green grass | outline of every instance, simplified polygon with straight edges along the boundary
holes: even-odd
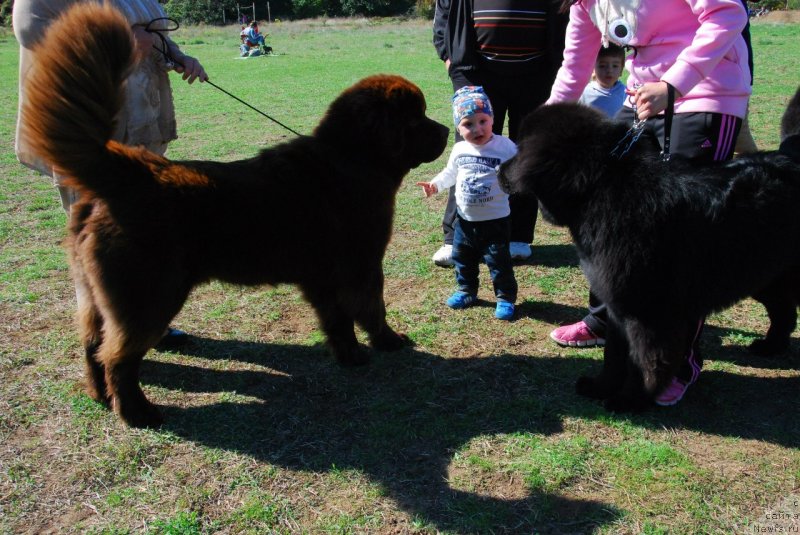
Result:
[[[163,409],[167,422],[159,431],[126,430],[112,414],[81,392],[82,355],[72,322],[74,295],[63,250],[65,217],[50,181],[19,165],[13,155],[18,48],[7,32],[0,35],[0,429],[0,532],[159,533],[749,533],[770,523],[771,511],[791,511],[798,492],[800,431],[796,401],[800,353],[796,335],[786,357],[767,361],[748,356],[744,346],[765,331],[768,321],[762,307],[749,300],[710,318],[704,337],[705,368],[702,379],[678,407],[619,417],[574,394],[575,377],[598,370],[603,351],[562,349],[548,341],[549,330],[583,315],[589,293],[566,232],[539,221],[532,262],[515,267],[520,286],[520,319],[510,324],[493,321],[491,287],[484,274],[480,294],[486,305],[455,313],[442,304],[454,286],[452,271],[433,267],[429,258],[439,244],[443,196],[425,200],[413,184],[437,173],[446,158],[411,171],[398,195],[394,233],[384,262],[389,323],[412,337],[416,346],[395,354],[375,353],[369,367],[341,369],[328,354],[312,311],[293,286],[242,288],[216,282],[196,289],[174,324],[192,332],[192,343],[184,352],[151,351],[142,368],[142,383],[147,395]],[[175,37],[187,52],[201,59],[212,80],[299,132],[309,133],[337,93],[365,75],[386,71],[407,76],[425,91],[430,115],[449,126],[450,82],[432,47],[429,21],[315,21],[270,25],[270,42],[278,56],[237,59],[238,28],[182,28]],[[180,136],[167,153],[172,158],[233,160],[293,137],[290,133],[207,85],[173,81]],[[765,149],[776,148],[779,115],[797,85],[800,26],[757,22],[752,26],[757,66],[750,120],[756,141]]]

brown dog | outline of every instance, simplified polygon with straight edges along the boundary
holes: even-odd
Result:
[[[156,344],[172,318],[179,312],[193,287],[212,279],[247,285],[296,283],[316,311],[333,353],[344,364],[362,364],[369,358],[355,338],[354,321],[366,331],[374,349],[395,351],[407,341],[385,322],[382,261],[391,234],[395,195],[409,169],[436,159],[444,150],[449,129],[426,117],[424,96],[416,86],[399,76],[380,75],[367,78],[342,93],[331,105],[314,133],[265,151],[251,159],[227,163],[193,161],[173,162],[140,149],[109,141],[133,55],[133,38],[126,20],[112,8],[89,3],[75,6],[52,26],[46,46],[36,51],[41,61],[28,82],[26,112],[32,120],[25,134],[43,156],[80,191],[80,201],[73,206],[67,247],[78,296],[78,323],[85,351],[89,395],[110,405],[123,420],[134,427],[159,425],[161,417],[139,387],[139,367],[146,352]]]

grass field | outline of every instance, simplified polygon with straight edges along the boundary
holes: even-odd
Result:
[[[446,158],[412,171],[398,195],[395,231],[384,262],[389,323],[410,335],[416,346],[397,353],[375,353],[369,367],[341,369],[326,352],[314,315],[292,286],[243,288],[215,283],[197,289],[174,323],[192,333],[191,345],[179,353],[152,351],[141,372],[145,393],[162,408],[167,421],[161,430],[131,430],[81,392],[82,355],[72,321],[74,294],[61,244],[66,220],[50,182],[15,162],[13,143],[17,98],[17,45],[9,32],[0,35],[0,509],[0,533],[588,533],[756,533],[800,531],[800,421],[797,417],[800,349],[796,332],[788,355],[767,361],[750,356],[744,347],[767,328],[766,314],[751,300],[709,319],[702,346],[707,364],[700,381],[680,405],[635,416],[609,415],[597,404],[574,395],[576,376],[599,369],[602,351],[559,349],[546,338],[553,326],[581,318],[589,293],[566,232],[539,221],[532,260],[515,268],[521,291],[520,318],[511,324],[494,321],[488,276],[483,272],[482,306],[455,313],[442,304],[455,285],[451,271],[433,266],[429,258],[439,245],[443,196],[425,201],[413,182],[432,178]],[[185,50],[201,59],[213,81],[300,132],[309,133],[337,93],[361,77],[378,72],[402,73],[425,90],[431,115],[449,125],[449,81],[432,48],[429,21],[350,21],[276,23],[267,28],[277,56],[238,60],[238,28],[185,28],[176,35]],[[174,158],[233,160],[291,138],[291,134],[208,86],[173,83],[181,137],[167,153]],[[753,27],[757,67],[751,121],[757,143],[766,150],[776,148],[779,115],[799,82],[800,25],[758,22]]]

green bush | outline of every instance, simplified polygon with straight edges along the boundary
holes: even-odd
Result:
[[[341,15],[341,7],[338,0],[294,0],[291,2],[292,8],[292,15],[294,19],[299,19],[314,18],[324,16],[334,16]]]
[[[177,20],[182,24],[195,24],[199,23],[212,24],[217,24],[222,22],[222,17],[223,9],[228,14],[235,13],[236,5],[235,0],[216,0],[212,1],[184,0],[169,0],[164,7],[169,16]]]
[[[408,14],[412,9],[415,0],[342,0],[342,14],[346,16],[391,16]]]
[[[11,22],[11,16],[12,12],[13,0],[2,0],[0,3],[0,26],[10,26]]]
[[[223,11],[225,22],[235,21],[237,14],[237,3],[242,4],[242,1],[232,0],[168,0],[164,7],[169,16],[179,21],[182,25],[191,24],[223,24]],[[294,9],[292,0],[270,0],[270,14],[273,19],[281,17],[292,17]],[[268,16],[266,2],[256,2],[256,20],[267,20]],[[244,12],[248,17],[252,17],[251,2],[244,6]],[[314,0],[303,0],[308,3]],[[329,0],[319,0],[325,2]]]
[[[800,0],[760,0],[756,2],[749,2],[749,7],[751,11],[756,11],[761,8],[765,8],[773,11],[787,9],[797,9],[798,4],[800,4]]]
[[[416,4],[414,9],[414,13],[416,17],[421,18],[432,20],[434,16],[436,3],[435,0],[416,0]]]

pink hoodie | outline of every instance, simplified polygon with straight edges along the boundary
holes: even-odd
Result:
[[[746,45],[740,34],[748,19],[740,0],[581,0],[571,7],[563,61],[547,103],[578,100],[592,73],[597,51],[604,39],[634,47],[637,53],[628,57],[625,68],[630,72],[627,82],[628,89],[646,82],[665,81],[674,86],[684,96],[676,101],[675,113],[716,112],[744,118],[751,89]],[[605,36],[598,28],[609,28]]]

